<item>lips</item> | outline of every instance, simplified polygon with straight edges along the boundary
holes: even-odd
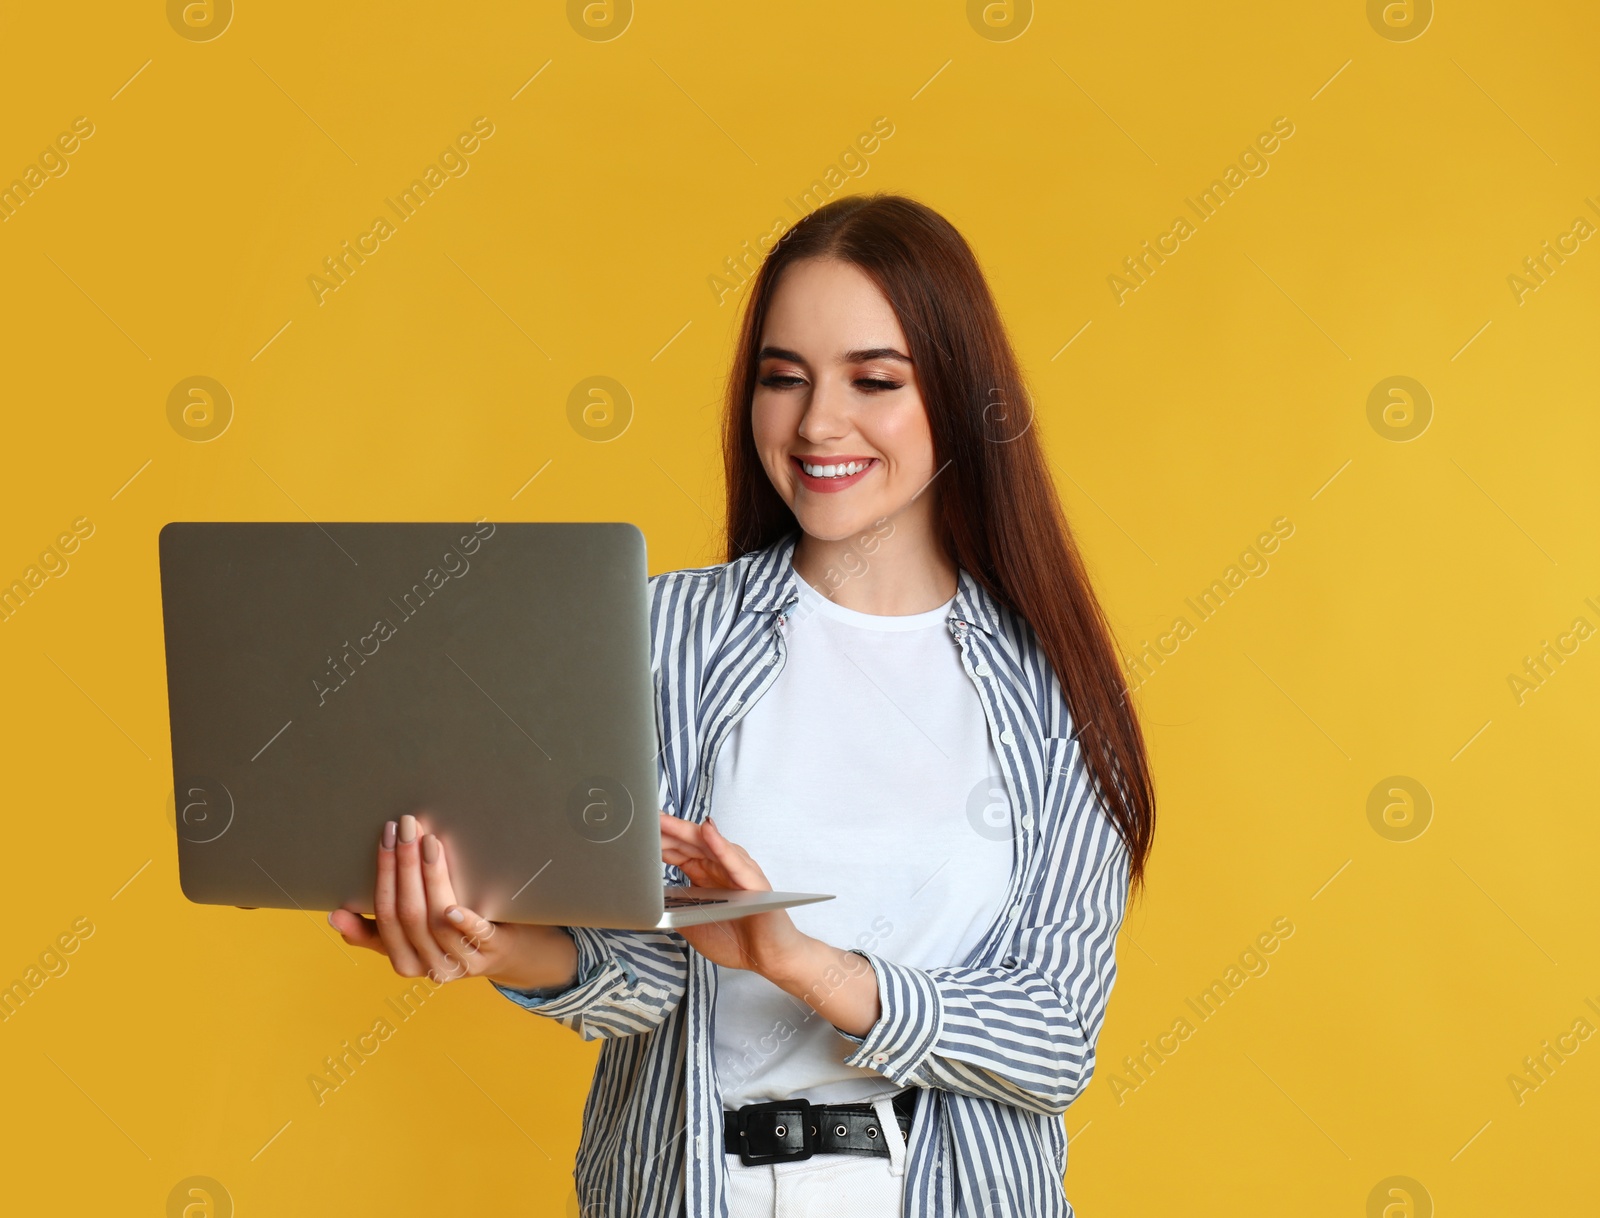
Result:
[[[854,485],[875,470],[880,463],[878,458],[857,455],[841,454],[804,458],[805,464],[810,464],[814,468],[843,467],[862,462],[865,467],[852,474],[829,476],[817,476],[807,473],[800,457],[790,456],[791,464],[802,487],[812,492],[825,494],[837,493]]]

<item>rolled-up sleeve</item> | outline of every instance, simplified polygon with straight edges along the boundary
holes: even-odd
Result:
[[[522,990],[491,982],[506,997],[523,1008],[552,1019],[578,1033],[586,1041],[650,1032],[661,1024],[682,1000],[687,978],[687,946],[682,937],[663,931],[629,931],[580,927],[562,927],[573,939],[577,952],[577,979],[572,986],[558,989]]]
[[[1108,817],[1096,807],[1089,815],[1066,819],[1054,848],[1043,849],[1010,951],[994,967],[911,967],[860,948],[849,949],[870,961],[876,975],[881,1016],[863,1037],[839,1031],[856,1046],[843,1064],[875,1071],[898,1085],[942,1088],[1049,1114],[1061,1114],[1091,1081],[1096,1045],[1115,978],[1115,940],[1126,910],[1130,856]]]

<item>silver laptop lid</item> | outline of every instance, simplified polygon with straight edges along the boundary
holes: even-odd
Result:
[[[643,929],[656,926],[663,913],[654,702],[650,668],[646,551],[641,531],[626,523],[480,523],[170,523],[161,530],[159,545],[181,886],[194,902],[319,910],[343,906],[371,914],[376,845],[384,822],[411,811],[445,841],[459,901],[493,920]]]

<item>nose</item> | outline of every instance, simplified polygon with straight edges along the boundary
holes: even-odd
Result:
[[[798,434],[809,443],[815,445],[839,438],[849,433],[851,427],[846,389],[830,377],[819,377],[810,395],[798,427]]]

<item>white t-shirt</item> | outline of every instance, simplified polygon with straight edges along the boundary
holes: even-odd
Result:
[[[800,599],[787,616],[785,667],[724,740],[713,773],[711,814],[727,839],[746,848],[776,889],[828,893],[836,898],[789,909],[797,929],[841,949],[860,947],[916,968],[962,964],[996,914],[1009,884],[1013,850],[1004,784],[981,703],[947,623],[950,604],[909,616],[871,615],[837,605],[797,576]],[[750,970],[719,967],[712,1042],[724,1107],[801,1095],[819,1103],[853,1103],[899,1090],[878,1072],[842,1064],[858,1047],[811,1007]]]

